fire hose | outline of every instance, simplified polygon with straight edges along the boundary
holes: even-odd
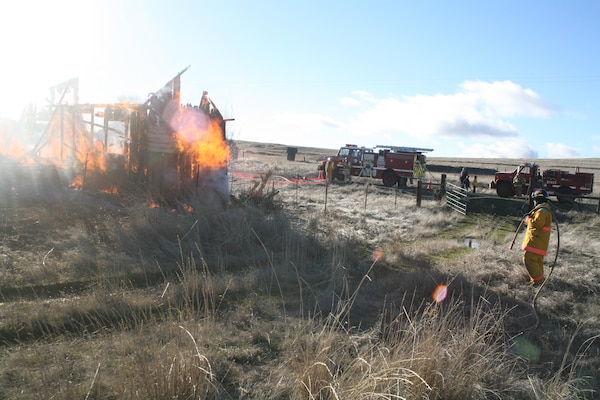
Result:
[[[533,297],[531,304],[533,310],[533,314],[536,320],[534,325],[530,328],[519,331],[519,332],[523,332],[537,329],[539,325],[540,321],[537,312],[537,299],[541,291],[545,285],[549,280],[553,272],[557,262],[560,246],[560,235],[558,223],[551,210],[553,223],[554,223],[557,235],[557,241],[556,248],[553,261],[550,265],[550,270],[546,277],[536,291]],[[521,230],[526,221],[528,216],[529,216],[541,206],[539,205],[535,207],[522,218],[520,223],[515,233],[515,235],[510,246],[511,251]]]

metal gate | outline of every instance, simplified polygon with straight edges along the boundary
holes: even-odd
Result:
[[[464,215],[468,214],[467,213],[467,204],[469,199],[467,190],[451,183],[447,183],[445,195],[446,205],[452,209]]]

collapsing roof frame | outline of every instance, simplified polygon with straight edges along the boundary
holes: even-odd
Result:
[[[141,104],[124,103],[104,104],[78,104],[78,79],[73,79],[52,87],[49,101],[47,122],[43,131],[30,154],[39,160],[50,156],[64,165],[81,166],[87,176],[88,161],[93,151],[96,157],[110,158],[114,169],[121,171],[120,178],[134,179],[152,186],[155,192],[164,192],[167,185],[163,182],[164,168],[175,168],[183,178],[193,176],[194,171],[184,171],[183,165],[173,166],[178,162],[174,156],[177,151],[173,141],[174,130],[164,118],[165,113],[174,106],[180,107],[181,75],[188,70],[189,66],[176,75],[157,91],[149,95],[147,100]],[[185,106],[205,113],[206,117],[218,127],[222,140],[226,143],[226,122],[234,120],[225,118],[204,91],[200,106]],[[102,128],[103,137],[96,136],[96,128]],[[114,122],[118,122],[119,128],[114,128]],[[158,155],[162,162],[155,162]],[[111,138],[119,144],[111,143]],[[87,183],[84,178],[83,187]]]

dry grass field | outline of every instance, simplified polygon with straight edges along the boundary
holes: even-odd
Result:
[[[285,145],[236,142],[236,156],[230,163],[231,198],[222,204],[203,201],[208,195],[168,207],[158,207],[140,187],[125,187],[115,194],[52,189],[4,190],[0,195],[0,399],[554,399],[599,399],[600,373],[600,215],[596,213],[597,201],[580,201],[568,208],[554,207],[555,225],[546,264],[547,283],[540,287],[528,286],[520,250],[508,250],[522,216],[519,207],[491,207],[491,211],[460,214],[428,196],[418,206],[412,191],[387,188],[365,178],[328,185],[316,179],[318,160],[335,149],[299,148],[294,161],[287,161]],[[456,160],[431,157],[426,181],[438,182],[442,172],[455,183],[461,166],[466,166],[482,185],[478,195],[493,203],[494,191],[485,187],[496,169],[509,170],[522,160]],[[541,166],[593,172],[600,178],[600,160],[536,160]]]

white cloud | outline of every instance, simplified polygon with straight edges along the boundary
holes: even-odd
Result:
[[[576,158],[581,157],[581,153],[576,149],[565,144],[561,143],[553,143],[550,142],[546,143],[547,151],[547,158]]]
[[[380,101],[373,96],[369,92],[360,90],[356,90],[351,92],[352,96],[348,96],[340,98],[340,104],[347,106],[357,106],[362,105],[366,103],[372,104]]]
[[[543,101],[539,95],[532,90],[523,88],[519,85],[511,81],[493,82],[471,81],[466,81],[461,86],[465,95],[476,100],[480,107],[481,111],[492,116],[509,117],[524,116],[528,117],[543,118],[547,117],[555,110]]]
[[[368,102],[376,102],[377,100],[375,97],[368,92],[363,90],[354,90],[356,91],[352,91],[352,94],[357,97],[361,100]]]
[[[482,158],[520,158],[531,159],[538,158],[538,152],[530,146],[521,138],[509,138],[511,139],[489,141],[486,143],[465,144],[464,142],[459,142],[458,145],[461,150],[461,154],[465,157]]]
[[[362,104],[358,99],[351,97],[342,97],[341,99],[340,97],[340,102],[342,105],[351,106],[357,106]]]
[[[536,92],[509,81],[496,82],[466,81],[461,84],[455,93],[377,98],[364,91],[353,91],[349,97],[340,98],[340,103],[347,108],[349,115],[335,118],[319,113],[308,113],[300,114],[289,112],[280,113],[274,116],[275,121],[293,130],[304,132],[299,136],[320,135],[321,141],[339,141],[345,143],[349,139],[362,145],[373,146],[381,142],[433,148],[438,152],[455,156],[499,158],[538,158],[538,149],[532,148],[520,134],[511,118],[547,118],[555,112],[555,108],[548,106]],[[551,145],[548,152],[555,155],[562,150],[553,151]],[[459,140],[468,140],[470,144],[460,143]],[[567,154],[575,154],[571,148]]]
[[[446,94],[407,96],[400,98],[390,97],[374,100],[366,106],[364,110],[345,124],[346,130],[365,135],[395,132],[417,137],[429,136],[462,137],[466,136],[484,138],[497,137],[495,138],[518,137],[518,130],[508,117],[517,117],[546,118],[554,112],[553,108],[545,104],[541,97],[530,89],[526,89],[510,81],[496,82],[466,81],[455,94]],[[363,99],[370,98],[366,93],[353,93]]]

